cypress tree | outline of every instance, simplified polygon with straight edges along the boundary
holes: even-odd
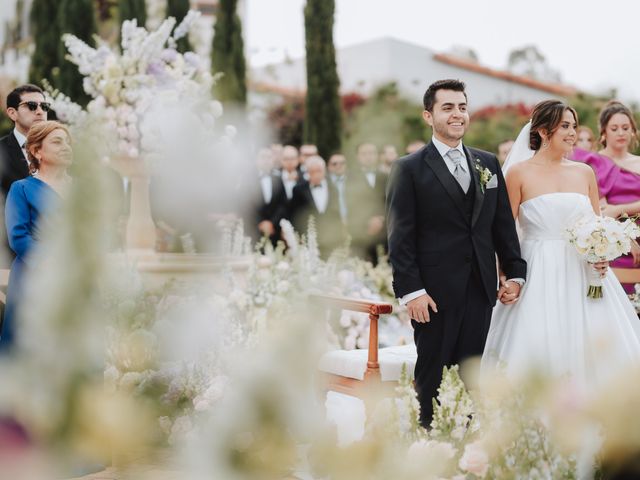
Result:
[[[177,27],[187,14],[190,8],[190,4],[189,0],[167,0],[167,8],[166,15],[168,17],[175,17]],[[188,39],[186,36],[178,40],[176,49],[182,53],[191,50]]]
[[[307,88],[304,128],[304,137],[305,143],[315,144],[318,148],[320,155],[325,159],[340,148],[342,119],[339,92],[339,80],[337,71],[333,38],[333,31],[335,4],[335,0],[307,0],[304,11],[305,21]]]
[[[59,7],[57,17],[60,34],[71,33],[92,47],[96,45],[93,37],[96,33],[96,24],[94,4],[93,0],[59,0]],[[79,72],[77,66],[66,59],[67,50],[61,37],[58,50],[59,75],[57,87],[74,101],[85,106],[91,98],[83,90],[83,77]]]
[[[126,20],[136,19],[138,27],[145,27],[147,17],[145,0],[119,0],[118,5],[119,19],[120,25]]]
[[[219,100],[233,103],[244,106],[246,102],[246,69],[241,22],[236,12],[237,0],[220,0],[214,31],[214,36],[212,46],[212,70],[214,74],[220,72],[224,74],[218,81],[214,88],[216,96]]]
[[[30,14],[31,30],[33,33],[35,46],[29,69],[29,82],[37,85],[41,84],[43,79],[47,79],[54,87],[57,86],[58,68],[58,51],[60,40],[60,33],[59,26],[56,20],[58,15],[58,0],[34,0]]]

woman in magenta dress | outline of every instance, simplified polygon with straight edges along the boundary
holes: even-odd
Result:
[[[578,149],[574,150],[573,159],[589,164],[595,171],[600,191],[602,214],[615,218],[626,214],[631,216],[640,213],[640,157],[629,152],[637,143],[637,127],[632,113],[625,105],[616,101],[610,101],[602,110],[599,117],[600,141],[604,148],[597,153]],[[624,268],[638,268],[640,264],[640,247],[634,243],[631,255],[624,256],[611,263],[611,267]],[[633,293],[633,285],[624,283],[625,290],[629,293]]]

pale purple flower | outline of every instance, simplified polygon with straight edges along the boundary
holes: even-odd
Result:
[[[176,61],[178,57],[178,53],[175,49],[171,48],[168,48],[163,50],[160,56],[160,58],[164,61],[168,63],[172,63]]]
[[[198,70],[202,67],[202,63],[199,55],[196,54],[192,52],[186,52],[183,56],[186,63],[195,69]]]

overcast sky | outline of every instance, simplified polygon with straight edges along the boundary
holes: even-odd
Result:
[[[640,100],[640,2],[636,0],[538,0],[534,2],[513,0],[460,0],[456,1],[410,0],[336,0],[336,18],[334,37],[337,48],[383,36],[391,36],[427,47],[439,52],[446,52],[456,45],[471,47],[477,54],[481,63],[499,69],[505,68],[509,51],[534,43],[547,59],[549,65],[560,72],[563,82],[594,93],[617,87],[623,100]],[[293,58],[304,56],[304,31],[303,8],[306,0],[247,0],[247,13],[245,37],[252,64],[262,64],[283,58],[284,52]]]

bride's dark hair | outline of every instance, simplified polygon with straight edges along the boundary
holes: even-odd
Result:
[[[574,108],[558,100],[547,100],[539,103],[534,107],[531,119],[531,126],[529,144],[529,148],[535,151],[539,150],[542,144],[542,138],[539,132],[542,130],[546,132],[548,139],[554,134],[561,122],[564,112],[568,110],[572,113],[577,125],[578,122],[578,116]]]

